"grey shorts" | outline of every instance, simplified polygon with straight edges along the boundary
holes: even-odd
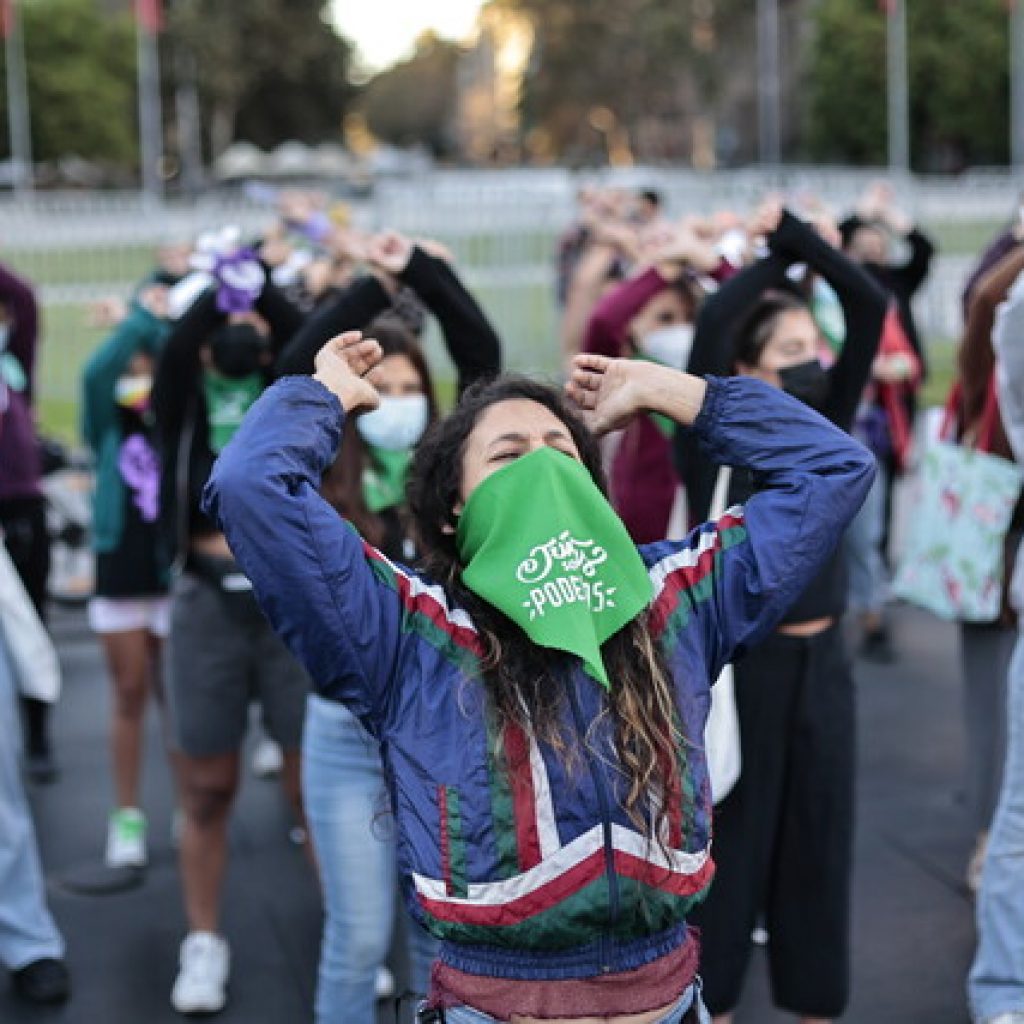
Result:
[[[299,750],[309,681],[307,675],[263,617],[257,614],[241,619],[231,613],[215,585],[186,571],[175,581],[172,590],[171,628],[167,644],[167,674],[169,706],[176,744],[187,756],[206,757],[235,752],[241,747],[247,727],[250,702],[259,701],[266,730],[286,751]]]

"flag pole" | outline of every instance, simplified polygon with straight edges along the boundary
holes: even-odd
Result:
[[[140,152],[142,187],[145,198],[152,202],[161,202],[163,195],[163,181],[161,173],[162,153],[162,119],[159,68],[158,33],[160,26],[159,6],[156,0],[136,0],[138,91],[140,137]]]
[[[1010,58],[1011,102],[1010,147],[1012,168],[1019,174],[1024,168],[1024,6],[1017,0],[1010,0],[1009,7],[1010,25]]]
[[[910,170],[909,105],[907,46],[906,0],[883,0],[887,26],[887,84],[888,106],[888,155],[890,171],[895,175],[907,175]]]
[[[31,196],[34,189],[34,176],[23,34],[20,15],[16,8],[16,0],[4,0],[0,11],[5,51],[8,121],[13,173],[13,185],[16,194],[21,197]]]

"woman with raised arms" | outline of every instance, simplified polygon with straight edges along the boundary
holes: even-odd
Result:
[[[697,943],[685,917],[711,884],[710,797],[702,740],[712,682],[723,665],[768,633],[829,555],[870,486],[874,465],[866,450],[801,403],[754,379],[700,379],[651,362],[578,355],[565,396],[545,383],[505,376],[469,388],[451,416],[432,427],[417,450],[410,478],[410,506],[423,559],[423,574],[390,562],[362,540],[317,492],[350,417],[376,406],[379,398],[365,376],[381,357],[380,345],[353,332],[330,341],[318,354],[315,375],[282,379],[259,399],[214,470],[204,501],[254,585],[262,608],[325,697],[342,702],[380,739],[409,909],[442,943],[421,1021],[667,1024],[707,1020],[696,975]],[[716,461],[753,470],[759,487],[747,504],[697,529],[684,541],[635,546],[605,498],[596,434],[621,427],[639,412],[657,412],[692,428]]]

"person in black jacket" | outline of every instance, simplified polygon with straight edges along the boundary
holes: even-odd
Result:
[[[714,846],[718,876],[706,903],[694,915],[702,934],[701,972],[707,1004],[719,1023],[730,1022],[750,956],[752,931],[762,918],[769,932],[769,958],[775,1004],[813,1023],[841,1015],[848,996],[850,879],[852,848],[855,719],[853,683],[840,629],[847,591],[842,556],[837,553],[794,604],[775,633],[734,667],[743,766],[736,786],[715,809]],[[752,375],[785,389],[849,432],[877,350],[888,300],[872,280],[809,226],[771,202],[758,211],[752,233],[766,236],[768,255],[723,284],[702,307],[688,370],[691,374]],[[803,297],[788,272],[800,262],[824,279],[838,295],[845,320],[845,340],[840,355],[827,370],[819,359],[827,347]],[[685,434],[677,434],[676,454],[694,522],[707,516],[719,467],[697,457]],[[757,480],[734,472],[728,500],[740,503],[757,490]]]
[[[312,373],[316,351],[340,329],[362,329],[380,344],[384,358],[367,376],[380,396],[380,407],[355,419],[355,430],[345,432],[335,464],[325,475],[320,493],[372,544],[394,561],[408,563],[417,557],[407,518],[406,477],[418,441],[439,412],[430,371],[419,341],[388,308],[390,299],[408,287],[439,321],[447,350],[457,370],[459,394],[472,382],[495,376],[500,370],[500,344],[492,325],[447,261],[399,235],[390,233],[371,239],[368,252],[372,274],[358,280],[302,328],[280,357],[278,367],[293,373]],[[305,719],[302,760],[303,798],[324,890],[325,918],[316,1000],[317,1024],[359,1024],[372,1018],[376,992],[386,991],[390,983],[382,968],[390,945],[397,887],[394,837],[390,829],[373,826],[386,799],[379,747],[354,714],[335,702],[310,693]],[[413,989],[425,994],[436,946],[419,925],[403,917]]]
[[[299,753],[307,677],[262,616],[222,534],[200,509],[200,497],[215,460],[252,404],[273,377],[273,360],[301,323],[301,315],[269,281],[262,265],[244,251],[220,259],[217,286],[202,294],[174,326],[163,349],[153,383],[153,400],[161,459],[160,517],[164,543],[179,569],[173,581],[167,688],[175,745],[180,751],[181,825],[180,862],[189,932],[181,947],[180,969],[170,1000],[179,1013],[215,1012],[224,1006],[230,959],[226,941],[218,934],[220,890],[227,857],[226,828],[238,781],[239,753],[247,726],[250,701],[258,696],[268,731],[284,749],[283,788],[299,813]]]

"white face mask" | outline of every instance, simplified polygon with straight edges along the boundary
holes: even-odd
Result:
[[[356,418],[356,427],[365,442],[372,446],[388,450],[401,450],[411,448],[417,444],[425,431],[429,420],[429,405],[426,395],[418,394],[397,397],[383,396],[377,409]]]
[[[676,324],[656,329],[646,334],[640,341],[639,348],[643,354],[661,364],[677,370],[685,370],[693,344],[694,324]]]

